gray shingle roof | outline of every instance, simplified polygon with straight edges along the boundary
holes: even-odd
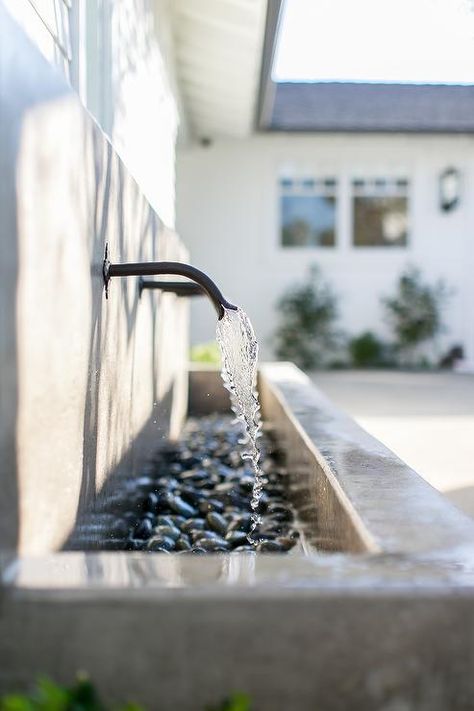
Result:
[[[312,83],[296,83],[277,83],[275,87],[275,98],[272,115],[268,128],[272,130],[303,131],[348,131],[469,133],[474,131],[474,85],[432,85],[310,82]]]

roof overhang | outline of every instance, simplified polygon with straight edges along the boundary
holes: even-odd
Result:
[[[271,71],[277,32],[283,0],[192,0],[174,0],[171,5],[177,77],[185,113],[190,132],[196,138],[203,140],[219,136],[244,137],[252,133],[260,123],[261,111],[268,111],[271,104]]]

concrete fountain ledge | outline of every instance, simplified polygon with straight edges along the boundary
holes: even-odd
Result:
[[[4,555],[0,596],[0,690],[25,685],[40,672],[68,681],[77,669],[88,669],[107,698],[119,700],[131,696],[151,709],[198,711],[237,688],[253,695],[256,711],[345,711],[349,708],[379,711],[470,709],[474,708],[474,523],[456,509],[393,454],[330,404],[298,369],[289,364],[266,364],[260,368],[259,385],[264,417],[286,453],[292,496],[304,523],[308,546],[307,555],[221,555],[196,557],[139,553],[56,553],[26,560]],[[215,371],[190,372],[190,412],[227,409],[228,400]]]

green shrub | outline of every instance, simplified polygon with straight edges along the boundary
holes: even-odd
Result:
[[[384,298],[382,302],[385,308],[387,321],[393,333],[395,340],[395,346],[402,358],[413,361],[416,348],[422,343],[433,340],[443,329],[442,316],[442,308],[450,293],[443,282],[439,281],[432,285],[423,283],[420,270],[414,267],[410,267],[399,277],[396,294],[392,297]]]
[[[325,361],[329,352],[337,344],[337,334],[334,327],[337,316],[337,299],[330,286],[325,282],[317,268],[312,268],[309,279],[301,285],[291,288],[282,296],[277,305],[280,317],[280,321],[275,334],[275,352],[279,358],[292,361],[302,368],[311,369],[322,365]]]
[[[40,677],[31,693],[6,695],[0,699],[0,711],[108,711],[111,707],[103,704],[94,686],[85,675],[79,675],[75,683],[69,687],[61,686],[44,677]],[[251,704],[250,699],[247,695],[240,693],[234,693],[222,703],[216,707],[209,708],[208,711],[251,711]],[[133,704],[127,704],[114,711],[144,711],[141,706]],[[153,708],[159,711],[158,704]]]
[[[359,368],[364,368],[379,367],[385,364],[387,360],[386,353],[386,346],[377,336],[370,331],[366,331],[358,336],[352,338],[349,342],[348,347],[351,358],[352,365]]]
[[[63,687],[42,676],[38,681],[36,687],[31,693],[23,694],[13,694],[5,696],[0,700],[0,711],[107,711],[107,707],[101,701],[95,688],[86,676],[78,676],[76,682],[70,687]],[[116,711],[141,711],[141,707],[133,704],[127,704]]]
[[[221,358],[218,345],[216,341],[212,341],[204,344],[198,344],[192,347],[190,353],[190,360],[193,362],[213,364],[220,367],[221,362]]]

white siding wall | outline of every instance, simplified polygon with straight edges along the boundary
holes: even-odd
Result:
[[[341,326],[349,333],[358,333],[367,328],[386,335],[379,298],[392,291],[402,269],[409,264],[420,266],[426,278],[432,280],[442,277],[456,291],[445,314],[449,330],[442,338],[439,347],[456,342],[463,343],[470,357],[474,359],[474,199],[474,139],[462,136],[325,136],[267,135],[241,141],[218,142],[207,148],[196,146],[181,150],[178,161],[178,228],[190,249],[193,262],[214,277],[227,297],[247,310],[254,323],[265,357],[271,357],[271,335],[277,323],[275,303],[286,287],[304,278],[308,265],[318,263],[340,296]],[[278,172],[281,168],[293,166],[297,171],[338,178],[341,186],[338,208],[337,248],[286,249],[279,246]],[[406,175],[410,182],[410,238],[408,248],[353,248],[351,242],[350,178],[366,176]],[[453,165],[462,171],[463,191],[460,207],[451,213],[442,213],[438,206],[438,177],[441,170]],[[213,338],[214,316],[207,303],[196,299],[192,311],[192,341],[199,342]]]
[[[114,147],[139,185],[141,190],[167,226],[173,228],[175,221],[175,148],[179,121],[169,7],[168,0],[0,0],[52,64],[57,65],[79,94],[83,102],[111,140]]]

